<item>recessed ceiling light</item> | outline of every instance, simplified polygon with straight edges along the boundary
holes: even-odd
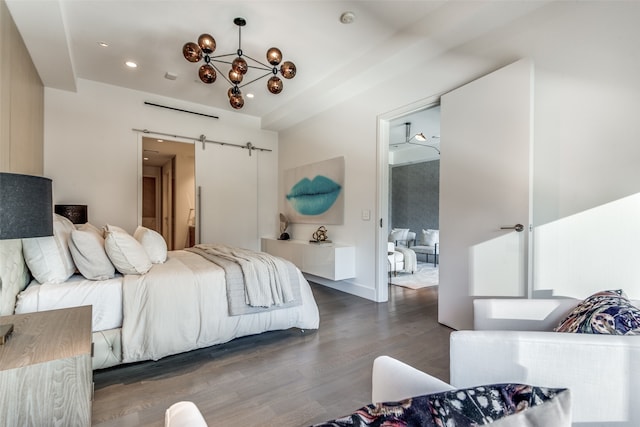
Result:
[[[252,93],[247,93],[246,96],[248,98],[254,98],[254,94]]]
[[[133,68],[137,68],[137,64],[135,62],[131,61],[126,61],[125,63],[128,67]]]
[[[108,43],[104,42],[105,41],[100,41],[96,43],[98,44],[98,45],[102,47],[107,47],[109,46]]]

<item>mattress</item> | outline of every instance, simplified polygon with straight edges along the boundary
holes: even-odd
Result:
[[[81,275],[74,275],[62,284],[41,284],[34,280],[30,283],[26,289],[19,294],[15,311],[16,314],[65,308],[86,305],[92,305],[92,331],[95,332],[122,327],[122,289],[123,275],[118,275],[111,279],[99,281],[87,280]]]

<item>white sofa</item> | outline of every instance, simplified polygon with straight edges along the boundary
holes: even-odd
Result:
[[[564,333],[551,332],[580,300],[565,298],[555,299],[478,299],[474,301],[474,331],[454,331],[450,338],[450,382],[457,387],[466,387],[481,384],[501,382],[513,382],[552,387],[565,387],[571,389],[573,406],[573,425],[588,427],[610,426],[621,427],[640,426],[640,336],[622,336]],[[637,307],[640,301],[632,301]]]

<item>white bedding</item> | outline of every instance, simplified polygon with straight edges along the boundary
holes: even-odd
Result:
[[[302,329],[317,329],[319,325],[319,312],[309,284],[298,269],[293,270],[298,276],[299,287],[296,291],[303,303],[290,306],[283,306],[254,313],[230,316],[224,268],[195,253],[183,250],[169,251],[167,261],[162,264],[154,264],[148,272],[142,275],[118,275],[113,279],[100,281],[88,280],[79,275],[75,275],[65,282],[58,284],[40,284],[34,281],[19,294],[15,312],[22,313],[88,305],[93,305],[92,329],[94,336],[110,332],[103,337],[105,351],[112,360],[105,364],[98,363],[99,368],[143,360],[156,360],[166,356],[230,341],[235,338],[275,330],[282,330],[295,327]]]
[[[33,280],[26,289],[19,294],[15,314],[58,309],[86,305],[92,305],[92,332],[122,327],[122,275],[117,275],[112,279],[99,281],[89,280],[80,275],[74,275],[65,282],[57,284],[41,284]]]
[[[165,264],[157,264],[145,275],[126,275],[123,283],[124,317],[122,332],[123,359],[124,363],[150,359],[154,360],[169,355],[226,342],[234,338],[269,331],[295,327],[303,329],[317,329],[319,325],[319,313],[309,285],[298,269],[302,301],[301,305],[239,316],[229,316],[224,270],[201,256],[188,251],[172,251]]]

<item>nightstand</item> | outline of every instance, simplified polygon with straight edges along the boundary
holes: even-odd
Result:
[[[53,425],[90,426],[92,390],[91,342],[92,306],[79,307],[0,317],[0,324],[13,322],[14,330],[4,345],[0,345],[0,418],[6,426],[36,426]]]

